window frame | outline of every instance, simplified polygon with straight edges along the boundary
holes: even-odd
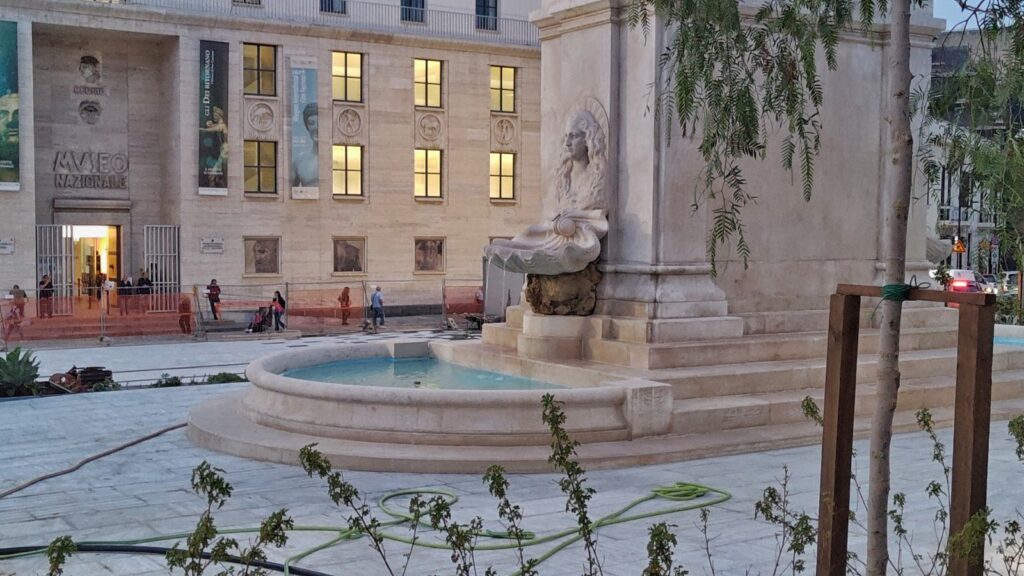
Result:
[[[274,97],[278,96],[278,57],[277,50],[278,46],[270,44],[243,42],[243,95]],[[261,55],[263,48],[270,48],[273,52],[273,68],[269,69],[263,68],[261,64]],[[247,67],[245,63],[245,49],[250,46],[256,47],[256,68]],[[262,85],[263,74],[273,74],[273,93],[268,93],[263,92]],[[256,73],[256,92],[248,92],[247,83],[245,79],[246,73],[251,71]]]
[[[332,269],[332,276],[358,276],[367,274],[367,252],[368,240],[366,236],[341,236],[335,235],[331,237]],[[336,265],[338,260],[337,249],[337,241],[353,242],[357,241],[362,243],[359,260],[360,270],[348,271],[338,271]]]
[[[517,200],[516,187],[516,168],[517,154],[513,152],[495,152],[491,151],[489,159],[489,200],[497,202],[513,202]],[[511,174],[504,174],[504,156],[510,156],[512,164],[511,169]],[[506,179],[510,180],[510,196],[503,196]],[[494,156],[498,156],[498,174],[493,173],[494,161]],[[498,196],[493,196],[495,179],[497,179],[498,187]]]
[[[475,25],[476,29],[496,32],[498,29],[499,7],[499,0],[476,0],[476,5],[475,16],[476,14]]]
[[[242,237],[243,249],[243,277],[277,277],[282,276],[283,264],[284,260],[283,255],[283,242],[281,235],[265,235],[245,236]],[[249,249],[248,243],[251,241],[255,242],[261,240],[272,240],[276,241],[276,253],[277,257],[276,264],[276,272],[261,272],[255,271],[255,257],[253,263],[253,271],[250,272],[246,266],[246,255]]]
[[[331,70],[331,94],[332,100],[337,102],[364,103],[365,74],[364,74],[366,54],[365,53],[349,51],[332,51]],[[354,55],[359,55],[359,76],[355,77],[347,75],[348,67],[348,58]],[[358,99],[353,99],[348,97],[348,81],[351,79],[359,79],[359,90]],[[335,68],[334,59],[336,55],[341,55],[345,55],[345,74],[340,75],[334,74]],[[339,78],[343,79],[343,84],[345,93],[343,98],[339,98],[335,90],[334,81]]]
[[[400,5],[400,20],[403,22],[418,23],[425,23],[426,0],[401,0]]]
[[[347,0],[320,0],[320,12],[326,14],[347,15]]]
[[[258,140],[243,140],[243,190],[245,194],[276,195],[279,193],[279,185],[278,181],[279,175],[279,151],[278,142],[274,141]],[[262,162],[263,153],[262,146],[267,145],[273,146],[274,152],[274,165],[264,165]],[[272,168],[274,186],[273,190],[265,190],[262,188],[263,178],[263,170]],[[256,144],[256,165],[246,163],[246,147],[251,144]],[[247,186],[248,178],[248,171],[255,168],[257,179],[257,190],[249,190]]]
[[[413,197],[418,200],[442,200],[445,198],[444,189],[444,151],[439,149],[425,148],[414,148],[414,164],[413,168],[414,182]],[[438,172],[430,172],[430,155],[435,152],[438,156]],[[418,172],[416,166],[416,155],[421,152],[424,153],[424,172]],[[437,195],[431,195],[430,176],[437,175]],[[419,194],[417,188],[417,176],[424,176],[424,194]]]
[[[365,147],[358,144],[332,144],[331,169],[332,176],[331,183],[331,189],[332,197],[337,198],[365,198],[365,193],[364,189],[365,181],[365,171],[364,166],[365,158],[364,151]],[[355,194],[349,193],[349,179],[348,177],[350,172],[357,172],[359,175],[359,193]],[[348,148],[358,149],[359,155],[359,170],[348,168],[349,161]],[[334,151],[338,148],[345,148],[345,168],[336,168]],[[344,172],[345,192],[339,194],[337,191],[334,175],[339,172]]]
[[[492,84],[489,88],[489,94],[491,98],[490,108],[492,112],[516,114],[518,106],[518,95],[517,91],[518,75],[518,68],[511,66],[506,66],[498,64],[492,64],[489,68],[490,75],[492,76],[496,68],[499,76],[497,89]],[[510,110],[504,108],[504,97],[507,93],[511,93],[512,97],[512,105]],[[511,88],[505,87],[505,70],[512,70]],[[498,107],[494,108],[493,98],[496,92],[498,96]]]
[[[444,109],[444,61],[427,58],[413,58],[413,85],[414,105],[419,108]],[[438,63],[439,70],[437,82],[430,82],[430,63]],[[423,82],[417,81],[416,76],[416,68],[418,62],[424,62],[424,78]],[[431,104],[430,91],[430,86],[437,86],[438,101],[436,105]],[[423,85],[423,105],[417,101],[417,87]]]

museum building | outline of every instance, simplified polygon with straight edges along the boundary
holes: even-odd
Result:
[[[119,277],[145,270],[158,285],[172,291],[217,278],[221,284],[481,278],[481,250],[494,237],[511,237],[539,214],[540,53],[538,31],[526,18],[539,0],[224,0],[0,0],[0,284],[35,286],[44,274],[52,275],[57,294],[93,285],[98,277]]]

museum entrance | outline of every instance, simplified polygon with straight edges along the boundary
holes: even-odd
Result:
[[[109,279],[115,282],[122,276],[122,260],[120,248],[121,235],[119,226],[88,225],[84,226],[72,226],[73,248],[73,274],[77,295],[96,298],[104,281]]]

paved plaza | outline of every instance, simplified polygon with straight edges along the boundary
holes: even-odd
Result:
[[[321,481],[308,478],[296,467],[247,460],[196,448],[179,429],[0,500],[0,541],[6,547],[45,544],[57,536],[70,535],[76,540],[130,540],[191,530],[203,508],[203,501],[189,490],[190,469],[205,459],[222,469],[235,490],[231,500],[215,516],[219,527],[254,527],[273,510],[287,506],[297,525],[345,527],[344,515],[331,504]],[[148,389],[0,402],[0,492],[35,477],[70,466],[85,457],[175,423],[185,422],[189,408],[207,399],[246,387],[246,383],[166,389]],[[775,483],[789,466],[793,506],[815,512],[820,449],[806,447],[637,468],[590,472],[588,483],[598,491],[591,503],[594,517],[605,515],[661,486],[675,482],[695,482],[730,492],[733,499],[712,507],[710,530],[717,574],[771,573],[775,549],[774,528],[753,517],[753,505],[767,485]],[[161,367],[240,363],[287,346],[335,341],[330,338],[297,341],[275,341],[141,346],[40,352],[45,372],[71,363],[105,365],[116,370],[139,370],[157,363]],[[599,544],[606,576],[640,575],[644,569],[648,526],[661,519],[675,525],[679,537],[678,558],[696,574],[706,573],[696,510],[610,526],[599,532]],[[501,529],[495,513],[495,503],[477,475],[344,473],[373,502],[389,491],[413,488],[441,488],[459,495],[455,516],[464,522],[479,514],[488,528]],[[923,494],[927,481],[940,478],[926,437],[919,433],[898,436],[894,443],[894,488],[908,493],[908,519],[918,544],[925,547],[932,535],[934,508]],[[553,475],[512,475],[510,496],[524,508],[526,528],[541,535],[573,527]],[[998,518],[1007,518],[1024,507],[1020,480],[1024,467],[1016,458],[1003,421],[992,426],[989,502]],[[387,574],[364,539],[340,544],[302,559],[297,565],[330,574]],[[141,576],[168,574],[161,557],[81,554],[70,559],[65,573],[74,576],[109,574]],[[581,545],[575,543],[540,566],[541,575],[579,575],[585,558]],[[445,551],[417,548],[412,555],[408,574],[454,574]],[[271,552],[271,560],[280,561],[332,539],[332,532],[293,532],[286,550]],[[36,557],[0,561],[0,575],[46,574],[45,559]],[[479,553],[477,561],[506,575],[515,571],[513,556],[508,551]],[[393,561],[400,563],[408,547],[392,542],[386,544]],[[635,510],[642,513],[673,504],[654,501]],[[552,543],[527,549],[530,555],[539,556],[556,545]],[[951,433],[946,429],[940,437],[951,446]],[[852,545],[862,547],[864,541],[858,532]],[[427,339],[437,335],[421,332],[410,336]],[[867,453],[866,442],[858,442],[859,453]],[[861,457],[861,477],[866,476],[866,461]]]

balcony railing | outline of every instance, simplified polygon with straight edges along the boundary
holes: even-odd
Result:
[[[428,9],[411,9],[398,4],[390,5],[358,0],[67,0],[71,2],[99,3],[122,6],[127,10],[135,7],[152,8],[174,12],[272,20],[309,25],[348,28],[378,32],[496,44],[531,46],[539,46],[539,32],[535,25],[525,20],[506,18],[479,17],[475,14]]]

